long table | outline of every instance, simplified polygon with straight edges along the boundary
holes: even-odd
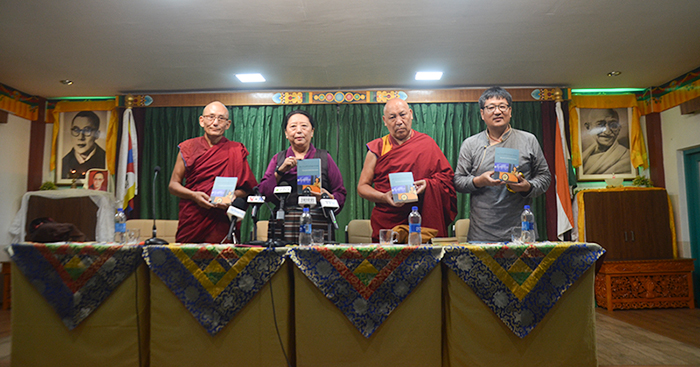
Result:
[[[604,251],[595,244],[549,243],[521,247],[505,244],[435,247],[327,246],[248,250],[225,245],[146,246],[143,251],[150,273],[143,264],[117,288],[100,307],[69,331],[33,285],[13,266],[13,361],[27,361],[27,365],[49,365],[59,357],[71,365],[144,365],[144,358],[153,366],[183,366],[217,364],[249,366],[286,365],[284,350],[291,366],[376,366],[399,365],[441,366],[486,366],[503,365],[536,366],[596,366],[593,287],[595,261]],[[92,326],[118,320],[148,320],[148,330],[117,335],[110,328],[92,331]],[[38,334],[42,334],[40,345],[57,345],[42,357],[34,356]],[[149,293],[148,312],[133,305],[144,305],[144,288]],[[115,354],[115,340],[131,346]],[[12,246],[38,246],[31,243]]]

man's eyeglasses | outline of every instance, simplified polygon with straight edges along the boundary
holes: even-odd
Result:
[[[503,113],[507,111],[510,107],[511,106],[504,104],[500,104],[502,105],[490,105],[486,106],[483,108],[486,112],[490,113],[494,113],[497,108]]]
[[[73,127],[71,130],[71,135],[75,137],[79,137],[82,133],[85,137],[90,137],[98,130],[88,126],[82,129],[81,129],[77,127]]]
[[[618,121],[604,121],[600,121],[594,122],[595,127],[599,129],[605,130],[606,127],[612,130],[615,130],[620,129],[621,125]]]
[[[207,115],[206,116],[202,116],[207,123],[211,123],[218,119],[218,121],[224,123],[229,121],[229,119],[223,116]]]

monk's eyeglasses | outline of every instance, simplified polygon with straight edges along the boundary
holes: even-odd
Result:
[[[218,119],[220,122],[225,123],[229,121],[229,119],[223,116],[207,115],[206,116],[202,116],[207,123],[211,123]]]

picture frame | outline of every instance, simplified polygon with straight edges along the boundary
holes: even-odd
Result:
[[[109,191],[110,183],[110,178],[109,171],[105,169],[91,169],[86,172],[86,181],[85,188],[90,190],[99,191]]]
[[[74,178],[81,182],[85,180],[87,171],[91,169],[107,169],[106,148],[106,137],[111,111],[97,110],[95,111],[82,111],[62,112],[59,116],[59,129],[56,147],[56,167],[55,176],[57,185],[71,185]],[[100,126],[95,132],[94,126]]]
[[[633,108],[577,108],[579,119],[578,133],[579,141],[579,152],[583,163],[577,170],[578,181],[599,181],[611,178],[633,179],[636,175],[636,171],[631,161],[630,148],[631,125]]]

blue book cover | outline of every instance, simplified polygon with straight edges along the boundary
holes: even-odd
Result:
[[[402,202],[406,203],[418,201],[418,197],[416,192],[416,188],[414,184],[414,180],[412,172],[401,172],[397,173],[390,173],[389,178],[394,202],[397,203]]]
[[[210,202],[214,204],[222,203],[228,205],[230,205],[234,198],[237,181],[237,177],[216,177],[214,183],[210,197]]]
[[[519,165],[519,152],[517,149],[497,147],[495,149],[494,177],[506,182],[518,182],[517,176],[517,169]]]
[[[321,160],[318,158],[312,158],[310,159],[297,160],[297,179],[298,193],[303,194],[304,189],[308,189],[312,192],[321,194],[322,183],[321,170]]]

